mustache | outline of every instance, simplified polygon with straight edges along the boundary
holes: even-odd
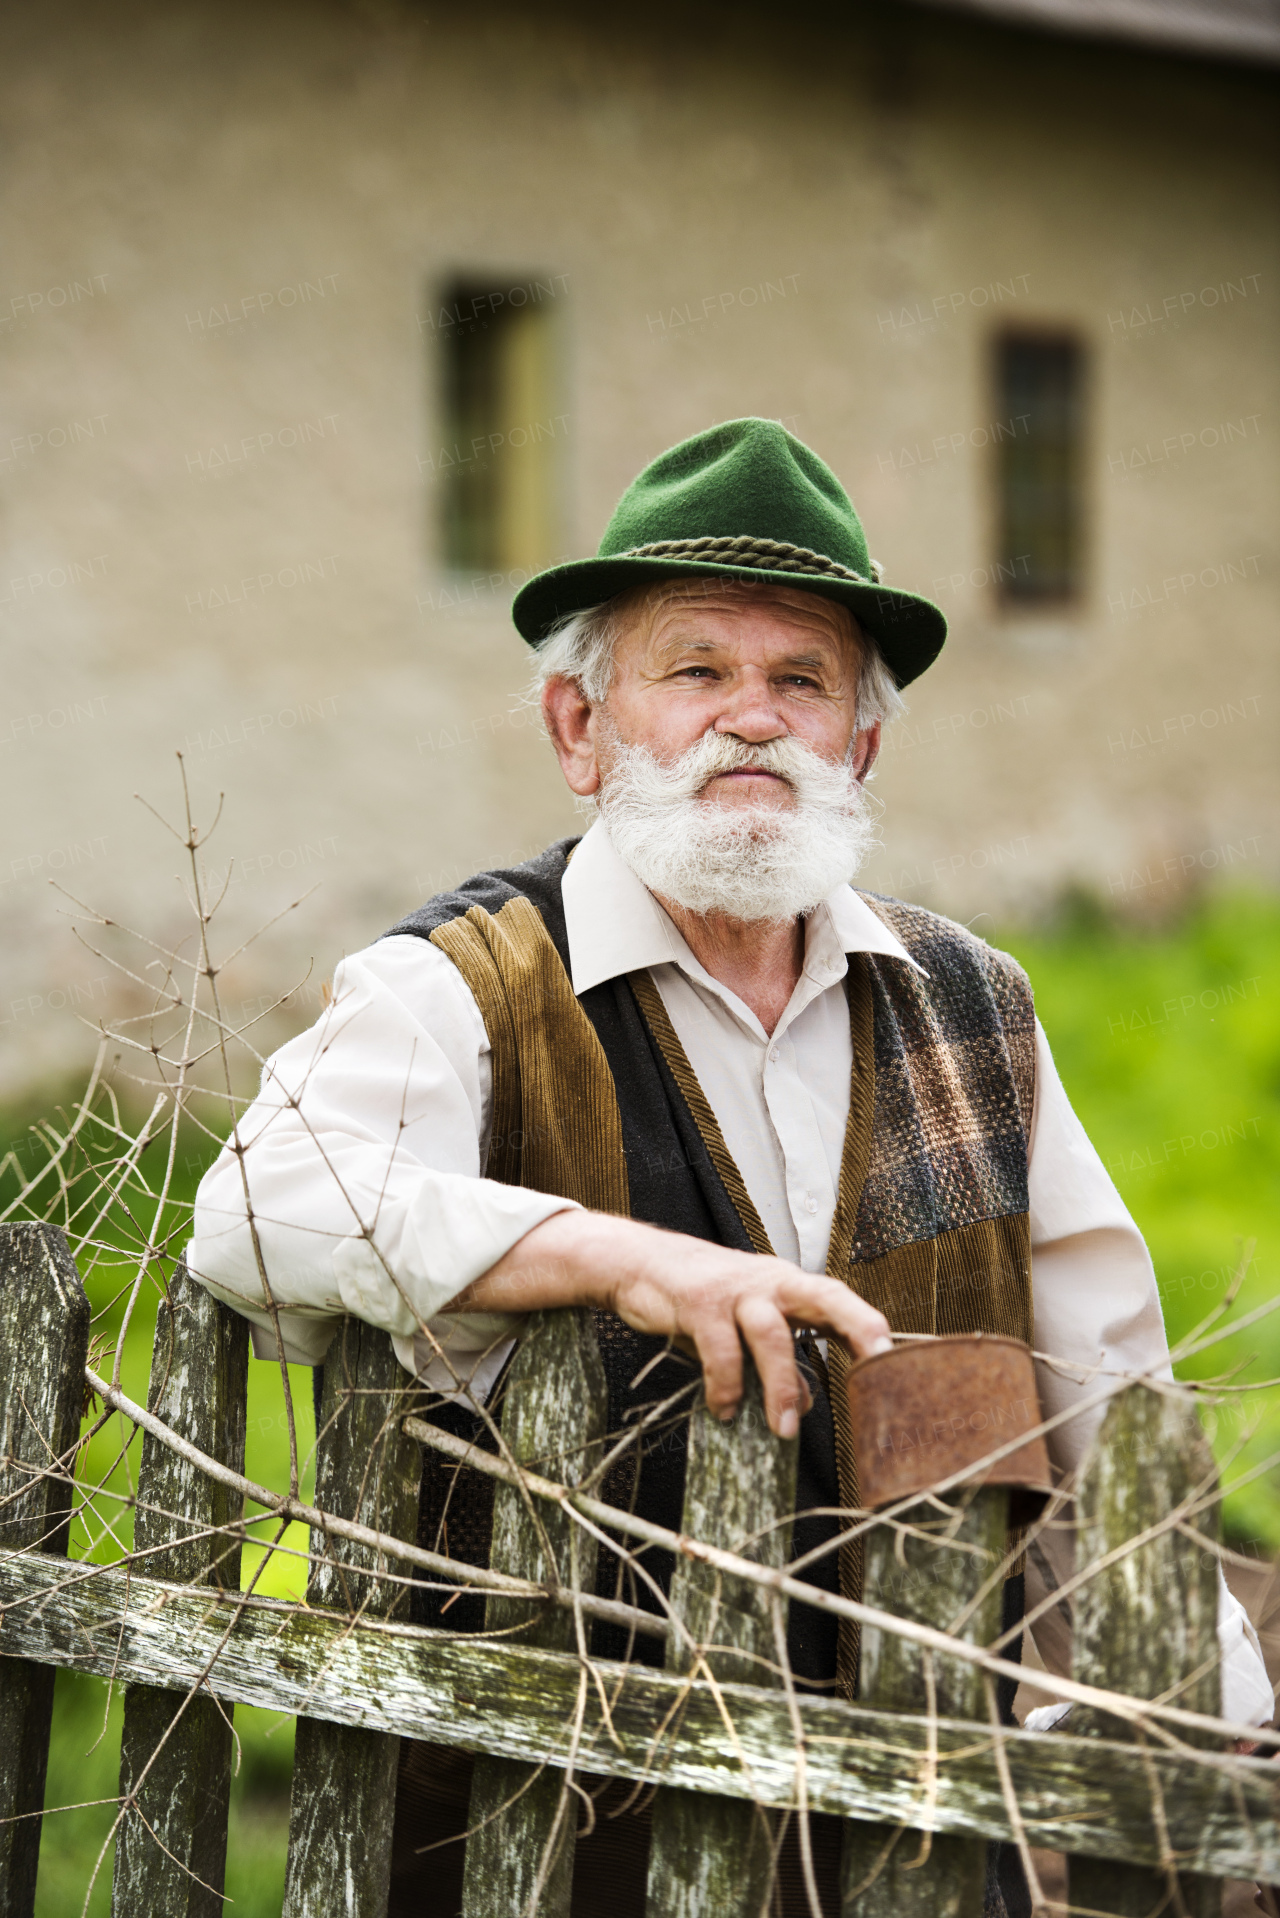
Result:
[[[763,742],[746,742],[732,734],[709,731],[673,760],[661,760],[646,747],[624,744],[614,735],[616,763],[605,783],[606,794],[615,774],[621,774],[637,799],[651,798],[667,805],[699,798],[712,779],[739,771],[761,771],[782,779],[793,791],[799,801],[831,806],[849,798],[855,785],[852,772],[852,747],[842,760],[832,762],[790,735]]]

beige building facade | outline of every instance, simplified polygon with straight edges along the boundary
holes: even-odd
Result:
[[[0,290],[0,549],[3,1033],[11,1088],[70,1068],[90,1047],[81,1025],[117,1002],[109,968],[81,946],[53,881],[163,942],[187,935],[180,848],[133,795],[178,821],[180,750],[199,819],[226,803],[206,858],[230,942],[315,887],[227,976],[234,1013],[265,1003],[315,964],[295,1011],[306,1017],[331,966],[429,893],[575,829],[576,815],[523,696],[529,660],[508,619],[513,588],[545,558],[592,551],[617,495],[643,464],[679,437],[744,413],[776,417],[818,450],[849,487],[889,581],[935,596],[952,621],[949,645],[887,740],[877,780],[885,840],[864,881],[985,926],[1043,910],[1068,887],[1137,913],[1166,912],[1200,884],[1275,884],[1276,420],[1275,50],[1268,41],[1192,47],[1071,36],[960,10],[881,5],[826,16],[647,10],[616,26],[572,7],[442,13],[395,3],[102,5],[73,0],[0,27],[5,283]],[[1025,490],[1070,492],[1070,555],[1043,593],[1024,589],[1034,562],[1010,541],[1009,472]],[[1070,373],[1057,466],[1018,465],[1023,363]]]

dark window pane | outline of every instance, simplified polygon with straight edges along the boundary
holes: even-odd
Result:
[[[475,284],[457,283],[445,292],[435,330],[441,356],[443,442],[435,459],[440,485],[444,558],[447,565],[464,570],[536,570],[554,557],[557,486],[556,457],[566,424],[554,408],[551,315],[547,304],[530,302],[514,309],[501,293]]]
[[[1080,590],[1082,554],[1082,376],[1080,347],[1070,339],[1011,335],[998,341],[998,419],[999,553],[1013,575],[1002,582],[1002,597],[1015,602],[1065,600]]]

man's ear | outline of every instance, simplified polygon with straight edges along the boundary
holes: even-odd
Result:
[[[882,724],[878,719],[873,725],[856,734],[851,764],[855,775],[860,785],[868,778],[879,752],[881,742]]]
[[[595,712],[576,679],[555,675],[544,686],[541,702],[544,723],[558,757],[562,772],[571,790],[580,797],[590,797],[598,790],[600,783],[595,741]]]

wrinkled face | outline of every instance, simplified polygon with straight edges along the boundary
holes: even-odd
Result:
[[[659,900],[698,914],[717,913],[735,921],[791,921],[810,912],[855,873],[875,834],[861,785],[879,746],[880,724],[856,731],[860,641],[847,610],[804,591],[698,581],[647,589],[620,603],[613,681],[603,705],[593,706],[576,680],[554,675],[544,688],[543,711],[567,781],[575,793],[594,800],[616,852]]]
[[[597,776],[607,782],[617,745],[646,747],[663,763],[673,762],[708,731],[734,736],[748,746],[790,737],[832,763],[850,759],[856,775],[868,770],[878,741],[878,727],[855,735],[856,701],[860,647],[849,612],[840,605],[799,589],[737,589],[731,584],[690,582],[639,593],[621,607],[624,629],[615,651],[615,677],[606,702],[607,723],[594,713],[589,726]],[[747,766],[709,779],[702,798],[727,807],[788,807],[794,795],[780,773]]]

